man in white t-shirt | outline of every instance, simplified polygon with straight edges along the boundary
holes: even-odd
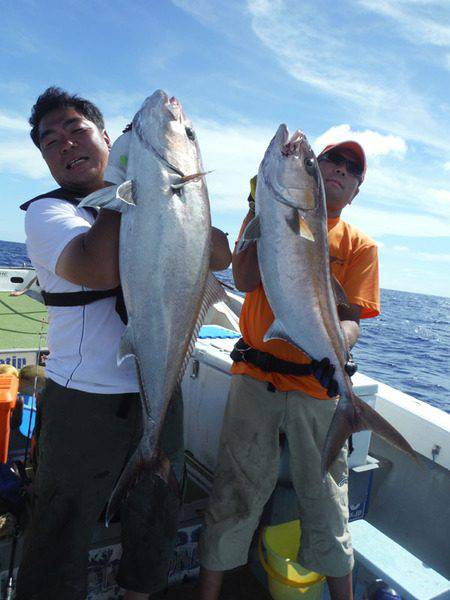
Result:
[[[34,502],[33,518],[25,539],[23,558],[19,569],[16,600],[86,600],[88,553],[92,533],[118,476],[140,439],[141,419],[137,380],[133,361],[124,361],[119,368],[116,360],[118,345],[125,326],[123,311],[118,310],[117,291],[120,284],[118,258],[120,215],[104,208],[96,216],[91,209],[78,208],[79,199],[105,186],[105,176],[111,144],[100,111],[90,102],[77,96],[71,96],[59,88],[49,88],[36,100],[30,120],[32,137],[60,188],[26,202],[22,207],[26,212],[25,224],[28,252],[48,304],[49,324],[48,343],[50,354],[46,364],[47,385],[42,394],[35,428],[38,465],[34,485]],[[172,489],[156,476],[144,475],[124,502],[121,513],[123,554],[117,580],[126,591],[125,600],[146,599],[166,586],[168,564],[175,538],[180,500]],[[180,390],[176,390],[170,404],[160,442],[161,448],[170,461],[179,481],[182,469],[182,407]],[[226,268],[231,259],[225,234],[214,230],[211,269]],[[118,165],[111,165],[111,181],[117,182]]]

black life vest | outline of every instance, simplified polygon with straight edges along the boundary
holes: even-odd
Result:
[[[124,324],[127,324],[128,319],[121,286],[107,290],[95,290],[75,292],[57,293],[51,293],[41,290],[45,305],[50,306],[83,306],[108,297],[116,297],[116,311]],[[74,205],[78,205],[83,198],[69,190],[62,188],[58,188],[47,193],[35,197],[22,204],[20,208],[25,211],[36,201],[47,198],[65,200]],[[85,207],[96,216],[97,212],[95,208]]]

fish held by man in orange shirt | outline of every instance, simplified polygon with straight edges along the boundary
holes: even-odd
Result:
[[[263,340],[280,339],[291,344],[318,361],[326,356],[334,367],[340,398],[322,451],[322,474],[325,479],[328,470],[348,437],[357,431],[371,430],[396,446],[414,456],[414,450],[398,431],[353,392],[351,380],[345,369],[348,358],[348,350],[337,312],[337,304],[346,303],[345,292],[331,274],[328,243],[326,202],[323,183],[317,160],[304,134],[298,130],[290,137],[286,126],[281,124],[266,152],[258,172],[255,204],[256,214],[243,233],[237,252],[244,249],[252,242],[256,241],[259,266],[264,289],[275,318]]]

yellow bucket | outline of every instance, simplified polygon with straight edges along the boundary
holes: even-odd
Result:
[[[259,540],[259,558],[262,565],[268,574],[269,590],[273,600],[320,600],[325,579],[322,575],[305,569],[296,562],[300,541],[301,531],[300,522],[297,520],[275,526],[267,527],[261,532]],[[264,556],[263,545],[266,551],[267,561]]]

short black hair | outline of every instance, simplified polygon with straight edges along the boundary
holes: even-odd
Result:
[[[40,149],[39,128],[40,121],[47,113],[56,109],[73,107],[75,109],[86,118],[94,123],[101,132],[105,129],[104,119],[100,110],[91,102],[77,95],[71,95],[64,90],[58,87],[53,86],[46,89],[38,98],[32,109],[29,123],[32,127],[30,135],[35,145]]]

